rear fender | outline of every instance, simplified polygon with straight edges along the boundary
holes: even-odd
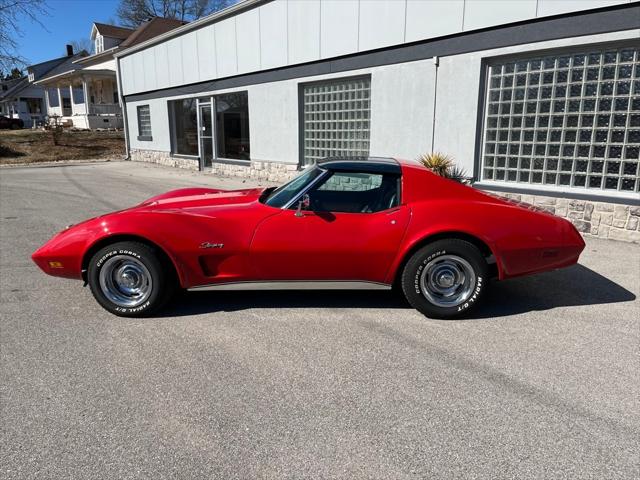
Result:
[[[486,258],[494,257],[499,280],[503,278],[504,272],[502,262],[491,242],[476,232],[471,232],[459,226],[455,227],[436,229],[426,231],[418,232],[412,235],[410,239],[406,239],[394,261],[387,275],[386,283],[393,283],[397,276],[401,271],[404,265],[415,251],[428,244],[443,239],[458,239],[467,241],[477,246]]]

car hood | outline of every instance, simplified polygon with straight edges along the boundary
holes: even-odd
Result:
[[[207,206],[209,207],[222,206],[246,205],[257,201],[266,188],[258,188],[235,190],[225,190],[202,188],[186,188],[171,191],[148,199],[141,203],[137,208],[141,207],[155,209],[178,209]]]

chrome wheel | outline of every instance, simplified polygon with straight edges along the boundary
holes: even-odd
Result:
[[[470,298],[476,285],[476,275],[471,265],[464,259],[455,255],[442,255],[431,260],[424,268],[421,274],[420,283],[422,292],[429,302],[439,307],[454,307],[462,304]]]
[[[151,296],[153,285],[151,274],[145,265],[139,260],[131,256],[117,255],[108,259],[101,268],[99,275],[99,283],[103,294],[112,302],[121,307],[133,308],[143,304]]]

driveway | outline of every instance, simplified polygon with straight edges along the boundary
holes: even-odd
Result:
[[[588,238],[580,266],[494,285],[487,301],[472,320],[436,321],[421,316],[388,292],[226,292],[187,294],[162,317],[139,320],[117,318],[100,309],[82,283],[44,276],[31,261],[28,255],[66,224],[130,205],[168,189],[192,185],[238,188],[255,184],[136,163],[122,162],[42,168],[0,169],[1,393],[0,474],[1,478],[240,478],[639,478],[640,399],[640,246]]]

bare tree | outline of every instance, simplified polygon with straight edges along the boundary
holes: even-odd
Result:
[[[91,53],[93,49],[93,43],[90,39],[85,37],[86,38],[81,38],[74,40],[69,41],[68,44],[72,46],[74,53],[78,53],[84,50],[88,53]],[[62,54],[66,54],[66,50],[65,52]]]
[[[177,19],[185,22],[194,20],[237,3],[240,0],[121,0],[117,10],[117,15],[122,25],[134,28],[138,26],[152,17],[161,17]]]
[[[0,0],[0,68],[8,70],[16,65],[22,67],[26,66],[27,60],[20,56],[18,49],[20,39],[23,35],[23,31],[20,24],[26,21],[30,21],[39,24],[42,28],[46,29],[40,19],[41,16],[48,15],[48,8],[45,0]]]
[[[24,74],[20,68],[15,67],[11,69],[10,73],[7,74],[3,77],[2,75],[0,71],[0,80],[4,77],[4,80],[9,80],[21,78]]]

